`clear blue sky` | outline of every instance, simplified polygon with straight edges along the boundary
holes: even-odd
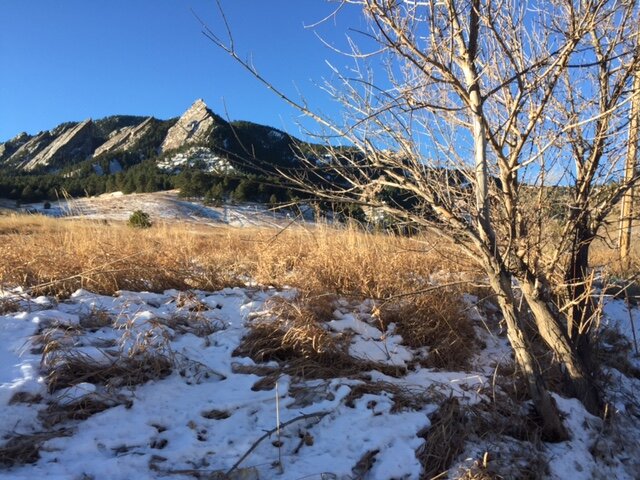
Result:
[[[281,128],[296,134],[296,112],[285,105],[205,38],[191,8],[216,32],[224,32],[213,0],[2,0],[0,21],[0,143],[23,131],[32,134],[51,128],[64,121],[75,121],[117,114],[152,115],[162,119],[178,116],[197,98],[203,98],[212,109],[223,116],[225,103],[230,118],[248,120]],[[337,110],[315,84],[331,74],[325,59],[344,67],[348,61],[335,55],[317,39],[316,33],[338,47],[344,47],[347,27],[364,28],[364,22],[356,8],[341,12],[337,21],[329,21],[314,29],[304,28],[323,18],[336,8],[336,4],[320,0],[222,0],[240,52],[251,54],[261,73],[291,94],[299,90],[316,106],[334,114]]]

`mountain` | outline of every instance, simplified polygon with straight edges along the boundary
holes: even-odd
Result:
[[[55,173],[72,171],[75,165],[94,165],[94,170],[99,171],[108,161],[124,162],[128,166],[150,159],[165,160],[175,153],[182,153],[194,147],[208,149],[212,158],[223,159],[235,167],[249,172],[271,170],[276,166],[293,166],[296,162],[293,148],[301,142],[282,131],[266,126],[243,121],[230,123],[210,110],[202,99],[197,99],[178,119],[162,120],[149,117],[118,115],[96,120],[88,119],[81,122],[68,122],[49,130],[33,135],[22,133],[0,145],[0,171],[11,171],[17,173]]]

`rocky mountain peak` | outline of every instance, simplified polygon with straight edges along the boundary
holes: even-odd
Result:
[[[202,99],[197,99],[191,106],[180,118],[176,124],[169,130],[165,139],[161,147],[162,152],[176,149],[186,144],[190,144],[205,143],[209,135],[215,126],[223,121],[213,113]]]

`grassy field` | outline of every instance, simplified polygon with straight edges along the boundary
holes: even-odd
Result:
[[[0,284],[17,285],[64,297],[80,287],[110,295],[120,289],[160,291],[168,288],[187,289],[216,289],[253,282],[264,285],[293,286],[309,294],[332,293],[378,298],[406,293],[436,282],[443,283],[477,278],[479,272],[473,263],[455,248],[438,238],[417,237],[403,238],[388,235],[364,233],[353,228],[309,227],[294,226],[287,229],[215,227],[182,223],[159,224],[149,229],[132,229],[121,223],[55,219],[37,216],[2,216],[0,222]]]

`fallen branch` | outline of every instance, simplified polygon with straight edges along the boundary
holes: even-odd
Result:
[[[325,416],[331,412],[316,412],[309,414],[303,414],[277,426],[277,427],[265,432],[259,439],[254,442],[251,446],[239,460],[227,471],[225,475],[230,475],[251,453],[261,442],[269,437],[274,433],[281,429],[298,421],[310,418],[316,417],[320,419]]]

